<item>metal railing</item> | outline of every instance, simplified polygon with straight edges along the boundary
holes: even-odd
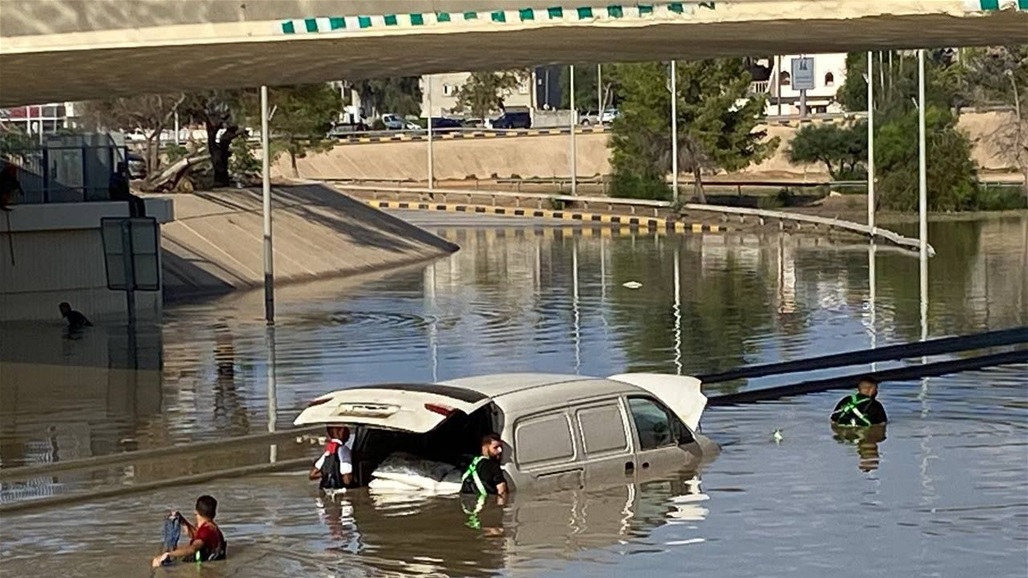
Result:
[[[338,190],[369,194],[375,200],[379,194],[390,195],[397,199],[402,194],[428,195],[446,202],[450,196],[459,197],[471,204],[474,197],[486,197],[494,207],[498,199],[512,200],[515,207],[522,207],[522,201],[531,201],[540,209],[544,202],[555,202],[579,204],[587,211],[590,205],[606,207],[609,212],[615,206],[628,208],[632,214],[636,214],[638,209],[645,209],[656,217],[663,211],[673,211],[672,203],[665,201],[611,197],[576,196],[559,194],[475,190],[357,185],[345,184],[339,179],[319,179],[333,184]],[[838,229],[885,241],[904,248],[919,249],[919,241],[880,227],[874,227],[846,220],[772,210],[691,203],[686,203],[679,206],[681,210],[716,213],[725,216],[756,217],[762,225],[768,219],[799,224]],[[928,255],[935,256],[935,250],[929,244]]]

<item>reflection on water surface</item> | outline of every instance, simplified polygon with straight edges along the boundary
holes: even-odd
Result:
[[[868,247],[779,235],[578,236],[556,230],[442,230],[464,249],[448,259],[391,275],[284,288],[278,292],[279,323],[270,335],[262,325],[260,294],[169,308],[163,327],[140,329],[132,356],[124,328],[98,327],[76,340],[64,338],[59,324],[0,326],[0,464],[5,469],[286,429],[305,402],[329,389],[375,381],[431,381],[478,373],[528,370],[606,375],[627,371],[700,373],[919,339],[921,332],[916,259],[885,247],[874,252],[874,300],[870,289]],[[362,575],[555,576],[690,574],[745,576],[1023,576],[1028,560],[1028,368],[1021,366],[883,386],[881,396],[892,421],[884,438],[851,439],[832,430],[826,416],[842,392],[707,411],[703,431],[725,445],[723,454],[693,482],[690,475],[545,496],[518,496],[505,509],[491,506],[480,514],[482,530],[471,529],[459,504],[448,498],[413,504],[384,504],[359,491],[340,503],[320,503],[300,471],[232,478],[3,517],[0,562],[5,575],[133,576],[145,574],[164,508],[186,508],[205,490],[222,500],[219,519],[229,536],[231,559],[202,569],[202,576]],[[1001,221],[934,224],[928,330],[932,337],[1028,324],[1028,218]],[[148,461],[13,480],[0,476],[0,502],[172,478],[178,475],[299,457],[317,451],[288,437],[274,445],[225,443],[225,447]],[[725,385],[727,389],[783,383],[781,376]],[[160,571],[171,576],[197,573],[184,567]],[[276,386],[269,390],[269,361]]]

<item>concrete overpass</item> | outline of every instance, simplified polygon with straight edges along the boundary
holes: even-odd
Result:
[[[554,63],[620,62],[678,58],[1021,43],[1028,41],[1028,0],[742,0],[706,2],[649,1],[620,3],[583,0],[213,0],[0,0],[0,106],[159,92],[283,84],[465,70],[491,70]]]

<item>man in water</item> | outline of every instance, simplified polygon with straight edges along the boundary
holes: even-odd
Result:
[[[480,496],[497,495],[501,502],[507,497],[508,490],[501,466],[502,444],[501,437],[495,433],[488,433],[481,440],[481,453],[472,460],[462,477],[461,494],[476,494]]]
[[[92,327],[92,324],[82,313],[72,309],[69,303],[65,302],[59,303],[59,309],[62,315],[68,322],[69,329],[74,330],[79,330],[85,327]]]
[[[878,391],[878,381],[868,375],[861,378],[858,384],[858,391],[840,400],[831,415],[831,420],[834,424],[845,426],[867,427],[887,423],[887,416],[883,406],[876,398]]]
[[[209,495],[203,495],[197,499],[195,507],[196,524],[194,525],[176,512],[172,515],[185,527],[189,535],[189,542],[186,546],[174,548],[155,557],[152,562],[153,567],[159,567],[167,561],[177,558],[182,558],[188,562],[202,562],[218,560],[223,560],[226,556],[227,544],[220,529],[214,521],[217,510],[217,500]]]
[[[309,473],[309,480],[320,480],[319,487],[324,490],[336,490],[348,487],[354,483],[351,450],[345,445],[350,435],[350,431],[348,427],[340,425],[329,425],[326,430],[329,440],[322,455],[313,465]]]

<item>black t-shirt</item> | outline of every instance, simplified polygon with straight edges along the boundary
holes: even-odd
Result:
[[[841,425],[864,426],[883,424],[887,422],[887,416],[883,406],[877,399],[858,394],[854,394],[842,398],[836,406],[831,416],[833,422]],[[843,411],[848,407],[852,408],[848,411]],[[859,416],[862,415],[864,419]]]
[[[75,328],[79,328],[92,326],[92,323],[81,313],[72,309],[67,315],[66,318],[70,327]]]
[[[478,476],[488,494],[494,495],[498,494],[498,485],[504,483],[505,479],[499,461],[494,459],[483,459],[478,462],[477,469]],[[461,489],[461,493],[468,494],[478,494],[479,491],[472,476],[468,476],[464,481]]]

